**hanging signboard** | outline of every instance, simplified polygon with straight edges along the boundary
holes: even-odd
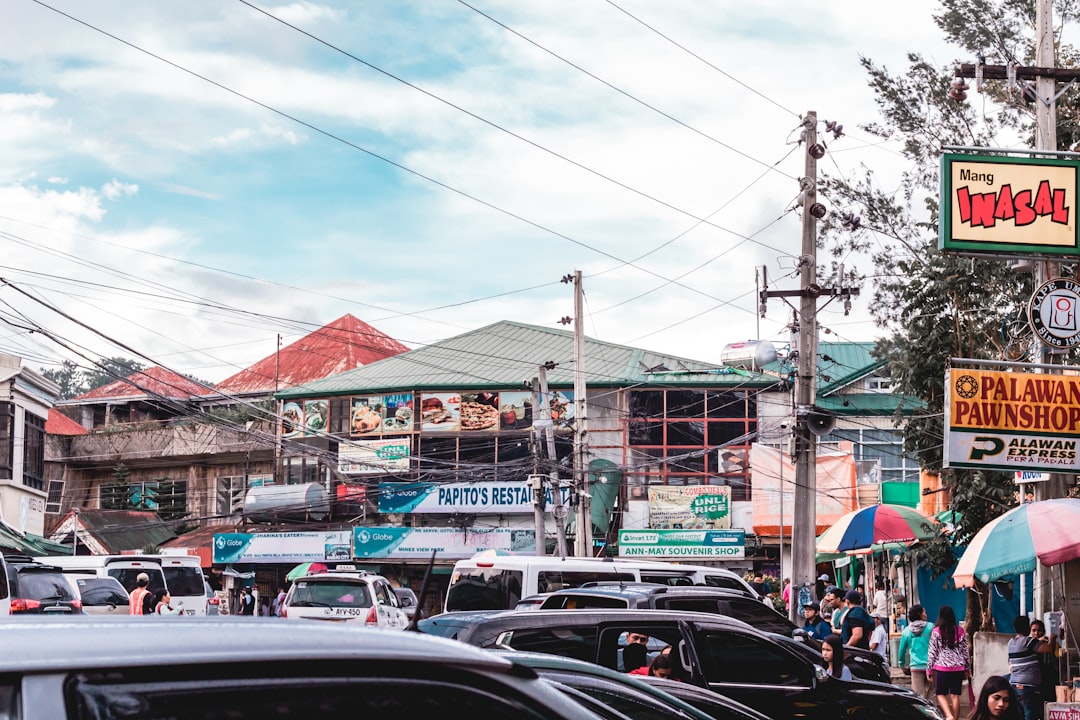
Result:
[[[379,483],[378,509],[380,513],[469,513],[473,514],[530,513],[534,512],[533,491],[527,482],[491,482],[469,483]],[[569,503],[570,487],[560,488],[564,505]],[[547,495],[548,507],[553,506],[553,496],[549,488]]]
[[[351,532],[347,530],[330,531],[260,533],[218,533],[214,535],[213,550],[213,560],[214,564],[239,563],[298,563],[302,562],[351,559]]]
[[[338,452],[338,471],[344,474],[399,474],[409,471],[409,459],[411,448],[411,440],[408,436],[400,438],[358,441],[340,444]]]
[[[353,550],[356,558],[429,559],[434,551],[439,558],[466,558],[485,550],[497,550],[526,554],[535,553],[536,532],[532,529],[427,527],[419,528],[385,527],[354,527],[353,532]]]
[[[1080,163],[1071,159],[944,153],[941,162],[940,230],[939,246],[944,252],[969,255],[1072,256],[1080,255],[1080,242],[1076,216]]]
[[[1034,292],[1029,305],[1029,321],[1036,336],[1043,344],[1058,348],[1071,348],[1080,344],[1080,319],[1077,314],[1080,307],[1080,282],[1067,278],[1054,278],[1044,283]]]
[[[1077,473],[1080,468],[1080,377],[1075,376],[951,368],[946,373],[946,404],[944,422],[944,467],[981,468],[1015,471]]]
[[[739,559],[745,558],[745,532],[741,530],[622,530],[619,534],[618,554],[624,557],[686,558]]]
[[[649,518],[649,527],[653,529],[726,529],[731,527],[730,508],[730,487],[718,485],[702,485],[698,486],[648,486]]]

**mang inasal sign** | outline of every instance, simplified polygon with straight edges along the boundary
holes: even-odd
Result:
[[[942,157],[939,246],[943,251],[971,255],[1080,256],[1080,241],[1076,222],[1077,192],[1080,185],[1080,162],[1073,160],[944,153]]]
[[[946,393],[949,399],[945,415],[945,467],[954,467],[1080,473],[1080,377],[1072,376],[950,368],[946,375]]]

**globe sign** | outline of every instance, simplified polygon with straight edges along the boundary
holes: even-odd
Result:
[[[728,496],[719,494],[711,495],[698,495],[691,501],[690,510],[697,517],[713,520],[720,519],[729,514],[729,503]]]

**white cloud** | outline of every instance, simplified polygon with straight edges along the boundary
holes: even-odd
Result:
[[[139,189],[137,184],[123,183],[114,179],[107,183],[102,188],[102,194],[106,199],[115,201],[123,197],[130,197],[136,195]]]

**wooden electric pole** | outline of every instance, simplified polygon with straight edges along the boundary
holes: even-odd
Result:
[[[574,291],[574,432],[573,464],[577,502],[575,514],[575,555],[581,557],[591,557],[593,553],[591,510],[591,499],[588,466],[587,433],[587,415],[584,338],[582,273],[578,270],[573,275]]]

